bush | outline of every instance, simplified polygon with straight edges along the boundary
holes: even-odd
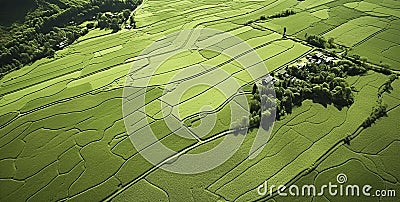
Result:
[[[270,16],[270,18],[275,18],[286,17],[291,15],[296,14],[296,12],[292,10],[286,10],[284,11],[283,11],[279,13],[273,14],[275,15]]]
[[[383,105],[381,100],[379,100],[377,106],[373,108],[373,110],[370,115],[362,124],[362,127],[366,128],[371,126],[372,124],[376,122],[376,120],[384,116],[387,116],[387,105]]]
[[[95,25],[92,21],[90,24],[89,22],[86,26],[87,29],[91,29],[95,27]]]
[[[391,74],[388,78],[388,79],[379,89],[378,93],[378,97],[381,97],[383,93],[388,92],[386,93],[390,93],[393,88],[391,84],[399,77],[395,74]]]
[[[306,35],[306,39],[307,43],[309,43],[311,45],[316,46],[320,48],[326,48],[326,44],[327,42],[324,37],[313,35]]]

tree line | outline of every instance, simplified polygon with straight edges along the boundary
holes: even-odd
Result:
[[[136,27],[134,19],[134,16],[129,16],[131,15],[131,11],[129,9],[125,9],[121,12],[108,14],[109,13],[104,14],[100,13],[99,14],[97,18],[97,27],[101,29],[112,29],[114,33],[115,32],[119,31],[121,29],[121,25],[125,22],[130,18],[130,25],[134,28]],[[87,24],[91,27],[93,27],[96,25]]]
[[[253,23],[254,22],[260,21],[264,21],[268,19],[278,18],[285,17],[296,14],[297,13],[293,10],[286,10],[282,11],[266,17],[265,15],[260,16],[259,18],[254,21],[255,20],[250,20],[245,23],[245,25],[249,25]]]
[[[263,15],[264,16],[260,16],[259,20],[267,20],[267,18],[273,19],[274,18],[278,18],[285,17],[296,14],[297,13],[293,10],[287,10],[277,13],[274,14],[267,17]]]
[[[363,129],[364,128],[367,128],[371,126],[372,124],[376,122],[376,120],[377,120],[382,117],[387,116],[387,105],[383,103],[381,98],[379,98],[375,107],[373,107],[371,114],[366,118],[362,124]]]
[[[377,103],[375,107],[373,107],[371,114],[366,118],[362,124],[363,129],[364,128],[368,128],[380,118],[386,116],[387,116],[387,105],[383,103],[382,98],[383,93],[391,93],[391,91],[394,88],[390,85],[399,77],[395,74],[391,74],[385,82],[378,90],[378,98]]]
[[[308,44],[321,48],[325,49],[326,48],[336,48],[336,45],[334,43],[334,38],[329,38],[327,41],[323,36],[313,35],[309,35],[306,33],[305,35],[306,41]]]
[[[242,117],[241,120],[237,120],[233,123],[234,129],[235,134],[242,133],[248,128],[252,128],[261,126],[264,130],[268,130],[272,125],[275,119],[276,109],[274,87],[272,83],[269,83],[265,85],[259,85],[255,84],[253,85],[252,94],[248,99],[250,113],[249,117]]]
[[[381,97],[383,93],[388,92],[386,93],[391,93],[392,89],[393,90],[392,84],[397,78],[398,80],[398,76],[395,74],[391,74],[382,86],[381,85],[378,91],[378,97]]]

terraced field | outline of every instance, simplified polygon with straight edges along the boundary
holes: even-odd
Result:
[[[378,100],[378,93],[389,76],[369,69],[366,74],[345,78],[354,92],[354,104],[340,109],[331,104],[326,106],[307,100],[282,119],[276,121],[270,130],[271,136],[262,148],[254,151],[254,142],[258,141],[258,129],[250,129],[246,135],[236,135],[244,139],[230,159],[210,171],[194,174],[181,174],[166,171],[163,166],[173,165],[178,160],[164,159],[155,165],[139,153],[161,143],[174,152],[181,154],[196,154],[211,150],[223,141],[226,136],[233,136],[231,129],[232,124],[231,111],[248,111],[248,106],[240,106],[240,97],[249,93],[245,86],[266,75],[251,75],[251,70],[228,56],[217,52],[200,50],[184,51],[169,58],[153,72],[150,68],[135,69],[135,64],[146,59],[149,65],[156,56],[138,57],[151,44],[178,31],[196,28],[208,28],[226,32],[248,43],[259,56],[267,72],[277,73],[318,49],[304,42],[305,33],[334,39],[337,44],[348,49],[348,55],[357,54],[368,59],[374,65],[389,64],[392,70],[400,70],[399,19],[400,2],[392,0],[379,1],[287,0],[260,1],[254,0],[221,1],[217,0],[193,1],[147,0],[135,13],[137,29],[127,29],[117,32],[94,30],[63,50],[57,51],[55,57],[42,59],[9,74],[0,80],[0,201],[7,201],[188,201],[247,201],[264,200],[277,201],[298,200],[338,201],[359,199],[325,195],[312,197],[282,197],[277,194],[262,196],[257,193],[257,187],[265,181],[274,185],[307,184],[321,185],[336,181],[337,174],[346,173],[350,183],[370,184],[376,189],[394,189],[400,191],[400,165],[397,157],[400,150],[398,120],[400,101],[400,83],[398,79],[391,84],[393,91],[382,95],[383,102],[388,105],[387,115],[368,128],[361,127]],[[196,133],[196,127],[202,126],[201,116],[212,116],[216,121],[206,134]],[[139,138],[145,136],[149,127],[158,139],[139,146],[132,144],[132,136]],[[292,8],[296,14],[280,18],[260,20],[260,16],[270,16]],[[144,103],[127,115],[122,107],[128,102],[137,102],[143,97]],[[369,197],[362,200],[399,200],[398,196],[389,198]],[[224,40],[218,41],[218,35],[208,39],[225,48]],[[131,71],[135,73],[135,85],[127,85]],[[128,118],[137,130],[129,131],[126,122]],[[247,53],[239,52],[236,57],[245,57]],[[193,86],[188,89],[180,89],[179,85]],[[145,90],[137,84],[147,83]],[[180,43],[179,38],[168,42]],[[351,144],[344,142],[351,136]],[[230,89],[228,93],[219,89]],[[212,162],[199,162],[205,165]]]

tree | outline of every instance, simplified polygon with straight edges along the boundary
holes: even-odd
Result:
[[[87,24],[86,27],[87,29],[91,29],[95,27],[94,23],[92,22],[91,22]]]
[[[261,108],[264,110],[269,107],[273,107],[274,104],[275,106],[274,99],[273,95],[262,94],[261,97]]]
[[[261,120],[260,124],[264,130],[268,130],[269,128],[272,124],[274,120],[273,119],[272,113],[268,110],[266,110],[262,113]]]
[[[22,62],[26,64],[27,63],[31,61],[31,59],[28,53],[21,53],[20,56]]]
[[[283,37],[287,36],[286,35],[287,28],[285,26],[284,29]]]
[[[240,133],[241,129],[241,127],[240,122],[235,121],[233,122],[232,123],[232,129],[234,134],[237,135]]]
[[[359,75],[363,74],[367,72],[366,68],[363,67],[359,65],[351,65],[353,66],[349,66],[347,72],[348,75],[352,76]]]
[[[102,15],[99,20],[98,23],[98,25],[100,29],[104,29],[109,27],[109,19],[104,15]]]
[[[328,40],[329,48],[336,48],[335,44],[334,43],[334,38],[329,38]]]
[[[370,115],[362,124],[363,127],[366,128],[370,126],[374,123],[376,122],[376,120],[382,117],[387,115],[387,105],[382,104],[382,100],[380,99],[379,98],[377,106],[374,107],[373,110]]]
[[[320,48],[325,48],[326,46],[326,39],[325,41],[324,37],[317,36],[313,35],[307,35],[306,39],[307,43],[312,44],[310,45],[316,46]]]
[[[398,80],[398,76],[395,74],[391,74],[389,77],[389,81],[392,82],[396,80],[397,78]]]
[[[386,93],[390,93],[393,89],[392,85],[391,84],[399,77],[395,74],[391,74],[388,78],[388,80],[383,84],[382,85],[379,89],[378,93],[378,97],[381,97],[383,93],[388,92]]]
[[[130,9],[124,9],[123,12],[123,16],[126,21],[129,17],[131,13],[129,10]]]
[[[251,100],[249,104],[250,104],[250,113],[257,112],[261,109],[261,106],[259,101],[252,99],[254,100]]]
[[[249,121],[250,121],[248,117],[244,116],[243,116],[240,121],[240,122],[237,121],[232,123],[233,127],[232,129],[235,131],[233,131],[235,135],[237,135],[243,132],[243,133],[247,130],[249,125]]]
[[[258,93],[258,88],[256,83],[255,82],[253,86],[252,93],[253,95],[257,93]]]
[[[253,100],[254,99],[258,101],[262,101],[261,100],[259,93],[256,92],[253,96]]]
[[[253,116],[250,120],[250,126],[255,127],[259,127],[260,123],[260,116],[258,115]]]
[[[118,22],[118,19],[117,18],[113,18],[111,22],[110,27],[114,32],[116,32],[120,30],[120,26]]]
[[[136,28],[136,24],[135,17],[133,14],[130,19],[130,25],[134,28]]]
[[[287,98],[293,99],[294,95],[294,93],[289,89],[285,89],[284,94],[284,96],[289,97]]]

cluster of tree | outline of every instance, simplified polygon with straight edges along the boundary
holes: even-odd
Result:
[[[291,113],[294,106],[300,106],[305,99],[310,99],[317,103],[323,104],[325,106],[329,104],[333,104],[340,109],[346,106],[349,106],[354,103],[354,99],[352,91],[345,79],[346,75],[354,75],[354,73],[362,74],[366,72],[365,68],[359,66],[349,61],[341,61],[334,63],[326,64],[322,63],[318,65],[314,63],[310,63],[301,68],[294,66],[288,67],[286,73],[278,75],[279,80],[275,84],[275,89],[277,101],[277,117],[278,119],[283,116]]]
[[[378,103],[377,106],[374,107],[369,117],[362,123],[362,127],[364,128],[368,128],[369,127],[374,123],[376,122],[376,120],[384,116],[387,116],[387,105],[383,104],[381,99],[380,99],[376,102]]]
[[[247,117],[243,117],[239,120],[237,120],[232,123],[233,127],[234,125],[233,131],[235,135],[241,134],[245,135],[246,132],[249,127],[249,118]]]
[[[366,65],[362,63],[357,62],[357,63],[347,60],[341,60],[336,63],[336,64],[339,69],[340,73],[338,71],[338,69],[334,69],[335,73],[338,73],[338,74],[343,73],[348,75],[351,76],[361,75],[366,73],[367,71]]]
[[[48,1],[38,0],[36,9],[27,14],[23,23],[15,23],[11,26],[7,27],[0,27],[1,42],[0,47],[0,79],[6,74],[36,60],[46,57],[52,57],[55,51],[66,46],[88,32],[87,28],[81,28],[78,25],[85,21],[95,19],[98,14],[107,11],[120,11],[126,9],[131,10],[137,7],[141,2],[141,0],[128,0],[124,1],[118,0],[93,0],[85,4],[71,6],[57,0]]]
[[[0,78],[12,71],[20,68],[25,65],[45,57],[53,57],[55,50],[59,49],[71,43],[79,37],[87,33],[87,29],[82,29],[75,26],[67,26],[62,28],[55,28],[47,33],[43,33],[33,28],[28,27],[24,30],[14,32],[15,34],[10,41],[0,45]]]
[[[98,20],[102,13],[107,12],[119,12],[126,9],[131,10],[135,9],[138,5],[142,3],[142,0],[125,0],[127,1],[119,0],[92,0],[88,3],[84,4],[67,8],[68,9],[62,9],[58,12],[44,19],[44,23],[42,27],[42,31],[46,32],[52,29],[53,27],[68,24],[76,24],[74,25],[80,24],[85,21],[95,18]]]
[[[378,93],[378,97],[381,97],[383,93],[388,92],[386,93],[390,93],[393,88],[391,84],[399,77],[395,74],[391,74],[388,78],[388,79],[379,89]]]
[[[242,119],[237,121],[233,123],[234,127],[235,135],[243,132],[249,128],[252,128],[261,126],[264,130],[268,130],[272,125],[275,119],[276,111],[276,100],[274,90],[275,87],[272,83],[260,85],[255,84],[253,85],[252,96],[248,98],[249,100],[249,105],[250,113],[249,117],[242,117]]]
[[[257,19],[255,21],[251,20],[247,21],[244,25],[249,26],[247,25],[251,25],[254,22],[267,20],[268,18],[272,19],[275,18],[286,17],[291,15],[296,14],[296,12],[292,10],[286,10],[284,11],[283,11],[279,13],[277,13],[267,17],[264,15],[261,16]]]
[[[249,123],[251,127],[257,127],[261,126],[264,130],[268,130],[268,129],[272,124],[275,118],[276,110],[276,100],[274,91],[274,87],[271,83],[260,85],[258,86],[256,83],[253,85],[252,96],[249,101],[250,111]]]
[[[251,24],[255,21],[251,20],[250,20],[246,22],[243,24],[246,26],[252,25]]]
[[[122,12],[109,14],[110,13],[103,14],[99,14],[98,18],[98,22],[97,24],[100,29],[111,29],[115,32],[119,31],[121,29],[121,25],[125,22],[130,18],[131,11],[128,9],[124,9]],[[132,15],[131,22],[134,21]],[[135,28],[135,26],[133,23],[133,28]]]
[[[20,0],[2,0],[1,2],[0,11],[1,15],[0,16],[0,25],[7,26],[11,26],[14,22],[19,21],[23,21],[26,14],[31,10],[35,9],[36,3],[35,1],[31,0],[32,1]]]
[[[351,106],[354,102],[354,96],[351,89],[345,79],[348,75],[359,75],[364,74],[367,70],[363,67],[347,60],[343,60],[336,62],[332,62],[328,64],[320,63],[322,64],[308,63],[301,68],[294,66],[289,66],[286,72],[277,75],[278,80],[275,81],[273,87],[269,87],[269,85],[264,85],[258,86],[254,83],[252,91],[252,96],[249,100],[250,112],[249,123],[250,127],[258,127],[261,125],[264,129],[268,129],[275,117],[279,120],[284,116],[291,113],[294,106],[301,106],[302,102],[308,99],[325,106],[331,104],[340,109],[346,106]],[[270,91],[274,87],[275,92]]]
[[[286,10],[284,11],[283,11],[279,13],[274,14],[274,15],[269,16],[269,18],[275,18],[286,17],[291,15],[296,14],[296,12],[292,10]]]
[[[284,11],[283,11],[279,13],[277,13],[267,17],[265,15],[261,16],[260,16],[259,20],[267,20],[267,18],[272,18],[270,19],[275,18],[286,17],[291,15],[296,14],[296,12],[292,10],[286,10]]]
[[[390,76],[389,74],[388,80],[379,88],[378,92],[378,96],[377,105],[373,108],[371,113],[369,117],[362,123],[362,127],[364,128],[368,128],[380,118],[386,116],[387,116],[387,108],[388,106],[382,102],[382,94],[386,92],[389,93],[393,90],[393,87],[390,85],[399,77],[395,74],[391,74]]]
[[[387,75],[389,75],[393,73],[389,64],[384,63],[380,63],[379,66],[379,67],[370,66],[370,69],[372,69],[376,72],[381,73]]]
[[[333,38],[329,38],[327,41],[323,36],[313,35],[308,35],[306,32],[305,36],[307,43],[314,46],[321,48],[334,48],[336,47],[334,43],[334,39]]]

